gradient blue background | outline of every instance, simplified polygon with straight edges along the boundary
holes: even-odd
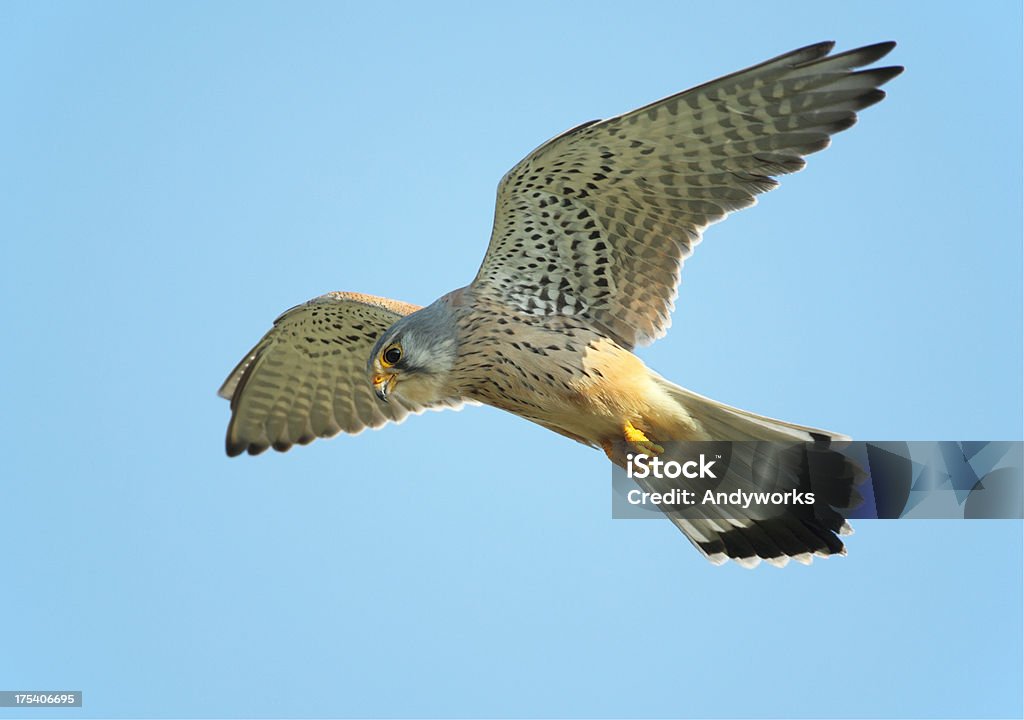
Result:
[[[423,416],[396,427],[277,454],[228,460],[221,447],[229,409],[214,391],[281,310],[332,289],[358,290],[423,304],[472,278],[485,249],[499,177],[537,144],[580,121],[615,114],[810,42],[834,38],[845,48],[891,38],[901,43],[890,59],[909,70],[889,85],[890,97],[757,207],[714,227],[685,270],[673,331],[641,355],[654,369],[699,392],[755,411],[871,439],[1019,439],[1022,435],[1021,184],[1021,11],[1019,2],[953,3],[598,3],[436,4],[96,3],[6,2],[0,8],[0,218],[3,327],[0,507],[0,686],[6,689],[82,689],[86,708],[31,717],[589,716],[594,717],[1020,717],[1022,713],[1022,525],[1018,522],[860,522],[847,557],[784,570],[711,567],[668,522],[611,521],[609,473],[602,455],[489,407]]]

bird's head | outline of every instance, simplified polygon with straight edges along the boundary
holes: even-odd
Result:
[[[367,372],[375,393],[380,400],[387,402],[393,399],[406,400],[415,405],[430,405],[440,401],[449,395],[448,378],[456,357],[457,345],[453,322],[448,308],[435,304],[404,317],[383,333],[374,346],[367,363]]]

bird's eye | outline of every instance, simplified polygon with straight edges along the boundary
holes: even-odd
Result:
[[[382,361],[385,366],[392,366],[398,363],[402,357],[402,351],[400,346],[396,345],[392,345],[385,350],[382,355]]]

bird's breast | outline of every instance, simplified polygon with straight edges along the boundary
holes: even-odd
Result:
[[[475,319],[463,328],[459,356],[453,375],[463,396],[516,414],[584,442],[596,444],[618,427],[622,417],[633,415],[644,406],[649,384],[649,371],[640,359],[614,342],[571,318],[537,318],[495,314],[486,322]]]

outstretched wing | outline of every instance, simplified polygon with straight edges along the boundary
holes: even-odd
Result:
[[[773,177],[803,169],[805,156],[828,146],[831,135],[853,126],[857,111],[880,101],[885,94],[878,88],[903,70],[897,66],[855,71],[884,57],[896,44],[882,43],[830,56],[833,42],[808,46],[614,118],[585,124],[542,145],[507,173],[499,185],[495,221],[489,248],[472,286],[480,292],[490,293],[524,312],[583,316],[624,347],[646,344],[662,336],[669,327],[681,266],[708,225],[755,203],[755,196],[777,186]]]
[[[404,404],[397,396],[382,404],[374,395],[366,373],[366,362],[377,338],[397,320],[421,308],[414,305],[357,293],[335,292],[317,297],[282,314],[261,341],[250,351],[225,381],[218,394],[231,402],[232,416],[226,436],[227,455],[258,454],[270,447],[285,452],[295,443],[307,444],[318,437],[330,437],[342,431],[354,434],[368,427],[376,428],[389,421],[400,422],[410,413],[419,413],[429,407]],[[453,398],[430,408],[457,407],[462,403]]]

